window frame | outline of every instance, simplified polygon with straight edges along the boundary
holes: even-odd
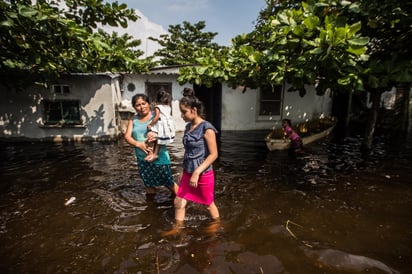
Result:
[[[51,86],[53,94],[62,95],[69,95],[71,92],[71,86],[68,84],[54,84]]]
[[[258,120],[272,120],[274,116],[279,118],[282,114],[283,96],[284,86],[282,85],[276,85],[274,88],[274,93],[278,92],[278,95],[275,94],[276,98],[267,98],[264,94],[263,92],[272,92],[272,87],[271,85],[267,85],[259,88],[258,107],[257,116]],[[263,109],[267,109],[267,107],[263,108],[262,104],[272,104],[272,108],[277,108],[275,112],[271,113],[262,113]]]
[[[81,116],[81,105],[80,100],[71,99],[59,100],[52,100],[46,99],[42,101],[43,111],[43,127],[84,127],[83,122]],[[67,115],[70,115],[71,118],[77,118],[75,119],[67,119]],[[51,115],[59,117],[57,118],[51,119]],[[75,107],[75,112],[71,108]],[[52,110],[56,113],[51,114]],[[58,113],[58,112],[60,112],[60,117]]]

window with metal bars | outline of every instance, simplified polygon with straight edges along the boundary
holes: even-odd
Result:
[[[281,111],[282,86],[278,85],[273,87],[269,85],[260,88],[259,112],[259,116],[263,116],[280,115]]]
[[[78,125],[82,124],[81,120],[80,105],[80,100],[53,100],[55,101],[47,100],[43,100],[44,112],[44,125]]]

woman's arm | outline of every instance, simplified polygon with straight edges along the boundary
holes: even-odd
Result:
[[[290,139],[293,132],[292,133],[292,128],[290,127],[286,127],[284,130],[286,138],[289,138]]]
[[[190,183],[192,186],[197,187],[198,180],[201,173],[209,167],[218,157],[218,152],[215,132],[211,129],[207,129],[205,132],[204,137],[209,151],[209,155],[206,158],[201,165],[199,165],[193,173],[191,178]]]
[[[124,137],[127,142],[133,146],[140,149],[145,152],[148,153],[148,147],[147,147],[145,142],[139,142],[132,137],[133,123],[133,119],[129,119],[128,121],[128,125],[125,133],[125,137]]]

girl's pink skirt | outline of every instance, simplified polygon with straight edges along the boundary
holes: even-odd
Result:
[[[184,199],[198,203],[202,204],[209,205],[214,201],[214,174],[213,169],[204,173],[199,176],[198,186],[196,188],[190,185],[190,179],[192,174],[184,171],[180,182],[178,191],[177,196]]]

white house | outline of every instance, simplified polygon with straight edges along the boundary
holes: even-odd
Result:
[[[178,104],[184,87],[192,87],[197,97],[205,103],[207,118],[219,131],[240,130],[269,130],[274,127],[279,127],[281,118],[288,118],[295,122],[312,119],[323,115],[327,116],[331,114],[332,100],[330,95],[317,96],[313,87],[307,87],[307,92],[304,97],[300,97],[298,92],[287,92],[288,86],[278,86],[272,92],[272,88],[250,89],[244,91],[242,87],[235,89],[230,88],[224,83],[215,85],[211,88],[189,84],[181,85],[177,82],[179,67],[153,68],[150,73],[138,74],[71,74],[63,77],[48,87],[40,86],[32,86],[23,91],[19,91],[0,84],[0,139],[34,139],[60,141],[106,140],[115,140],[124,133],[128,117],[133,114],[134,110],[131,106],[131,98],[138,93],[145,93],[153,100],[158,90],[162,88],[171,93],[173,98],[172,107],[172,116],[178,132],[184,130],[185,123],[181,118]]]
[[[121,100],[121,95],[119,83],[120,75],[106,73],[108,74],[77,74],[63,76],[49,86],[34,85],[21,90],[0,83],[0,138],[4,140],[33,140],[66,141],[105,140],[116,139],[119,134],[117,107]]]
[[[192,87],[195,91],[196,96],[205,103],[208,118],[219,130],[268,130],[275,126],[280,126],[282,118],[288,118],[295,122],[299,122],[322,116],[330,116],[332,108],[332,98],[328,92],[323,96],[316,95],[315,87],[306,87],[306,96],[300,97],[298,92],[288,92],[289,85],[276,87],[274,91],[270,88],[264,89],[247,89],[245,92],[242,87],[234,89],[228,87],[225,83],[217,84],[211,88],[187,84],[182,86],[177,83],[177,79],[179,71],[179,67],[162,68],[153,69],[150,74],[141,75],[133,74],[124,75],[122,86],[123,86],[122,105],[119,109],[120,112],[127,111],[132,111],[130,100],[135,93],[147,93],[153,100],[157,91],[161,88],[171,92],[173,98],[172,109],[173,118],[176,125],[177,130],[184,130],[184,123],[180,116],[178,102],[182,96],[182,91],[184,87]]]

